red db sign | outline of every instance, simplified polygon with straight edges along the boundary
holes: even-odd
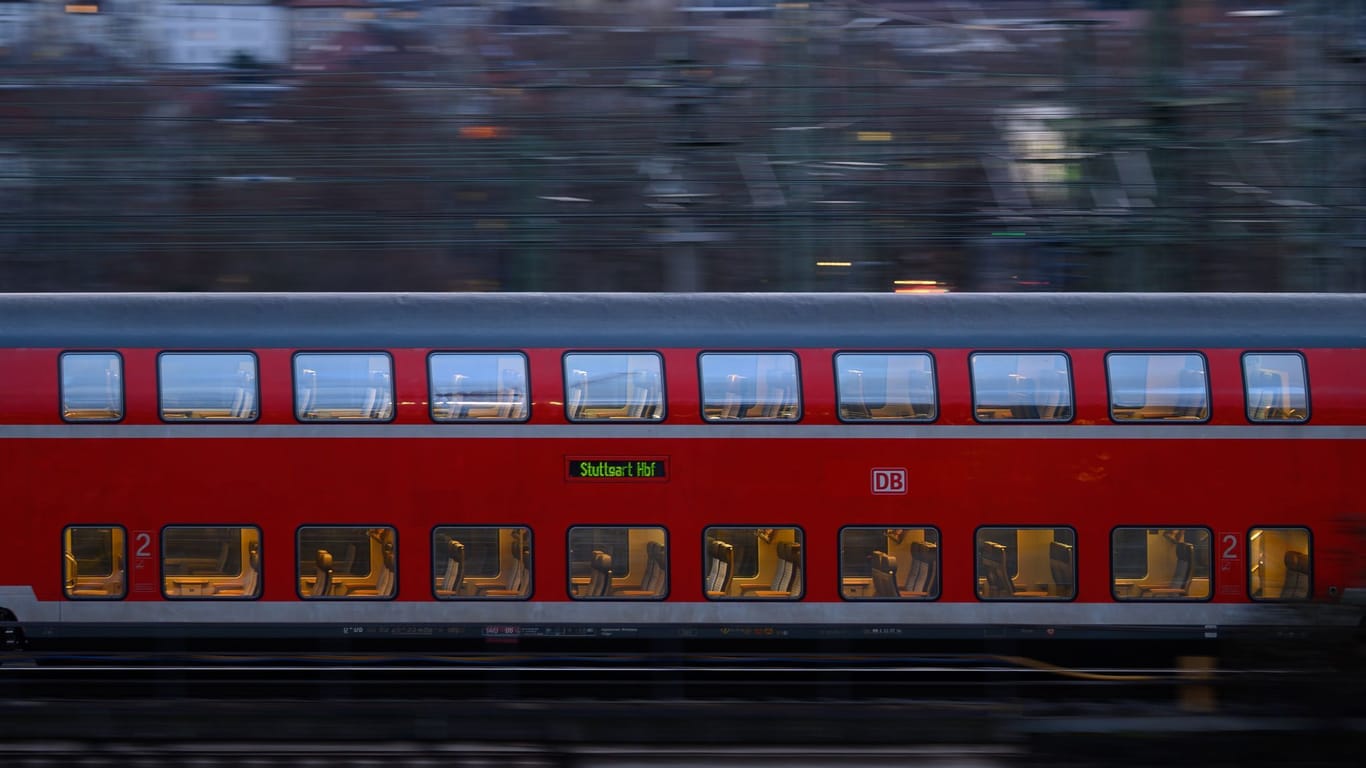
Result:
[[[879,495],[894,495],[907,493],[907,471],[903,468],[874,468],[872,472],[872,493]]]

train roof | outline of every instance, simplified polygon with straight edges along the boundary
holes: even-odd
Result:
[[[0,347],[244,348],[786,348],[819,347],[871,348],[996,347],[1071,348],[1297,348],[1366,346],[1366,294],[1045,294],[851,294],[297,293],[0,294]]]

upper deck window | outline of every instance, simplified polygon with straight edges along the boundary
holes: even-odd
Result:
[[[1209,392],[1205,361],[1202,355],[1194,353],[1112,353],[1106,356],[1107,373],[1109,384],[1111,417],[1117,421],[1202,421],[1209,418]]]
[[[700,356],[703,416],[706,421],[797,421],[800,415],[800,393],[798,388],[797,359],[793,353],[705,353]]]
[[[664,418],[664,398],[662,382],[662,358],[656,353],[572,353],[564,355],[566,414],[571,421],[625,420],[658,421]]]
[[[928,353],[841,353],[835,355],[839,409],[839,417],[845,421],[932,421],[936,416],[936,405],[933,360]]]
[[[428,358],[431,399],[431,415],[434,421],[522,421],[528,418],[527,362],[523,354],[512,352],[499,353],[434,353]]]
[[[1061,353],[976,353],[970,359],[975,418],[982,421],[1069,421],[1073,416],[1069,359]]]
[[[124,397],[121,376],[122,370],[121,357],[115,352],[70,352],[60,355],[60,368],[63,418],[69,421],[116,421],[122,418]]]
[[[391,358],[387,353],[301,353],[294,356],[295,400],[295,414],[300,421],[388,421],[394,416],[394,397]]]
[[[159,356],[160,411],[162,419],[174,421],[187,420],[252,421],[258,417],[258,390],[256,357],[250,353],[164,353]]]
[[[1246,392],[1247,416],[1250,421],[1261,422],[1302,422],[1308,420],[1309,408],[1304,357],[1297,353],[1248,353],[1243,356],[1243,369]]]

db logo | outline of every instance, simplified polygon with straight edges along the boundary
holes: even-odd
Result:
[[[872,472],[872,494],[907,494],[907,471],[903,468],[874,468]]]

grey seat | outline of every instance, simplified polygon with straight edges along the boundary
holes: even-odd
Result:
[[[1280,600],[1304,600],[1310,598],[1310,560],[1306,553],[1293,550],[1288,550],[1283,558],[1286,569],[1286,575],[1284,584],[1280,594]]]
[[[612,559],[610,555],[600,550],[594,550],[590,564],[591,576],[587,589],[583,596],[588,597],[603,597],[608,595],[613,575],[612,570]]]
[[[938,590],[939,554],[937,544],[917,541],[911,543],[911,562],[905,583],[898,592],[900,597],[915,597],[920,598],[937,596]]]

